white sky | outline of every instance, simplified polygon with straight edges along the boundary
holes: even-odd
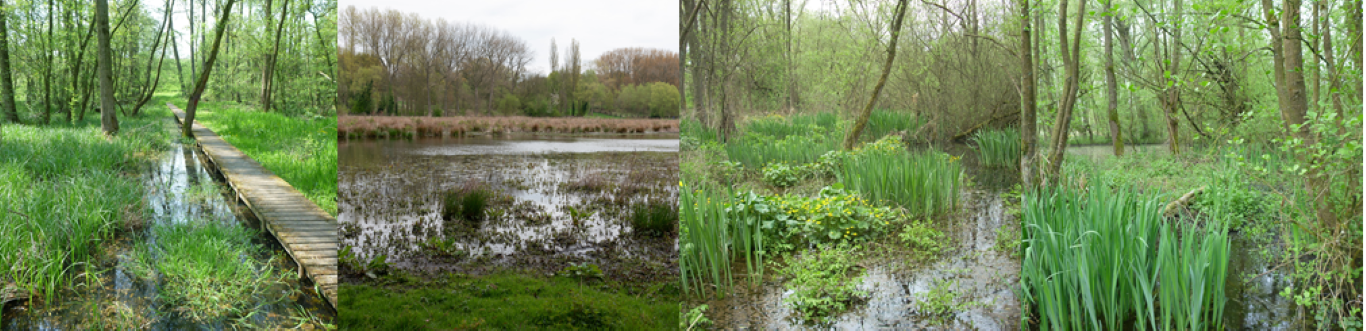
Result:
[[[484,0],[435,1],[431,0],[338,0],[338,10],[343,10],[348,6],[354,6],[359,10],[371,8],[392,9],[407,13],[417,13],[424,19],[443,18],[450,22],[472,22],[505,31],[525,41],[533,54],[527,70],[544,74],[548,72],[551,37],[555,39],[562,65],[566,60],[565,53],[572,39],[579,40],[580,54],[585,67],[600,55],[613,49],[627,47],[640,47],[664,49],[677,52],[678,48],[679,1],[675,0],[583,0],[579,1],[545,0],[502,1]]]

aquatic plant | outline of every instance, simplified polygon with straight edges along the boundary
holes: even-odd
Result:
[[[917,220],[905,225],[902,230],[898,235],[901,242],[907,246],[911,251],[910,256],[912,260],[922,260],[936,256],[949,246],[945,241],[946,236],[940,231],[931,227],[928,221],[923,221]]]
[[[733,282],[731,265],[736,257],[743,256],[748,274],[753,281],[762,277],[765,244],[761,220],[755,216],[756,211],[747,209],[731,208],[733,195],[703,188],[693,190],[681,185],[679,201],[680,234],[678,243],[680,276],[684,293],[704,294],[708,283],[715,289],[714,294],[727,293]]]
[[[479,221],[483,220],[486,208],[489,204],[492,194],[488,189],[482,186],[475,187],[467,187],[455,190],[448,191],[443,194],[442,207],[442,218],[448,220],[453,220],[457,217],[462,220],[471,221]]]
[[[763,176],[762,179],[765,183],[778,188],[785,188],[796,184],[802,177],[797,168],[783,163],[770,163],[761,170]]]
[[[778,273],[788,278],[785,287],[793,293],[782,300],[794,309],[798,318],[805,322],[818,323],[828,323],[853,304],[866,299],[868,292],[856,288],[862,281],[862,270],[855,265],[861,254],[858,249],[845,245],[822,246],[812,251],[805,252],[788,263]]]
[[[163,277],[166,284],[160,288],[159,296],[167,305],[178,307],[178,311],[197,321],[212,321],[234,316],[243,316],[254,304],[253,298],[269,291],[270,283],[281,283],[282,276],[267,264],[262,264],[242,257],[260,254],[259,249],[250,242],[257,234],[254,230],[213,221],[153,227],[157,237],[155,246],[145,243],[139,244],[140,249],[149,251],[161,258],[154,267]]]
[[[779,162],[795,164],[803,164],[817,161],[821,155],[827,152],[839,149],[839,137],[831,137],[818,133],[809,133],[801,135],[793,135],[778,139],[763,135],[747,133],[734,139],[725,144],[725,150],[730,161],[739,162],[749,169],[759,169],[768,163]]]
[[[966,300],[964,293],[954,291],[953,287],[957,284],[957,280],[947,279],[937,280],[930,290],[920,295],[916,300],[916,314],[929,317],[935,324],[942,324],[948,322],[952,316],[958,312],[967,310],[973,307],[984,305],[979,301]]]
[[[1022,142],[1019,131],[1013,128],[993,130],[990,129],[978,131],[972,138],[977,145],[977,149],[979,156],[980,165],[991,167],[1004,167],[1015,168],[1019,166],[1019,162],[1022,152]]]
[[[876,110],[871,113],[862,137],[870,138],[872,140],[880,139],[889,134],[896,132],[903,132],[910,133],[924,124],[923,120],[911,113],[907,112],[899,112],[883,110]]]
[[[1228,256],[1227,229],[1217,225],[1202,228],[1190,223],[1167,224],[1162,220],[1159,201],[1124,188],[1114,191],[1094,185],[1085,194],[1069,189],[1049,189],[1024,195],[1024,259],[1022,263],[1021,284],[1040,326],[1058,330],[1079,329],[1119,329],[1128,324],[1137,324],[1142,328],[1167,329],[1218,329],[1221,323]],[[1179,237],[1172,228],[1184,228]]]
[[[923,216],[947,211],[957,205],[962,174],[961,165],[955,158],[945,153],[936,151],[908,152],[898,144],[875,144],[844,158],[836,171],[836,178],[848,188],[857,191],[871,199],[889,201],[904,207],[911,216]]]
[[[678,223],[678,212],[674,205],[667,203],[650,202],[638,204],[632,206],[631,219],[632,228],[635,233],[651,236],[660,237],[673,233]]]

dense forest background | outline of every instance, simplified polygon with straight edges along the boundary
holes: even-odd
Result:
[[[349,6],[342,11],[340,23],[340,100],[352,114],[380,114],[422,116],[489,115],[563,116],[586,116],[590,114],[630,117],[676,117],[678,113],[680,72],[677,53],[665,50],[628,47],[615,49],[590,60],[582,58],[577,41],[549,41],[552,45],[548,60],[552,71],[548,73],[527,71],[527,64],[536,59],[527,46],[527,41],[494,27],[465,23],[425,19],[414,13],[404,13],[394,10],[362,9]]]
[[[1075,114],[1065,130],[1082,142],[1110,142],[1112,122],[1127,141],[1148,142],[1227,137],[1232,131],[1278,133],[1284,124],[1279,115],[1272,34],[1287,6],[1298,8],[1308,108],[1340,118],[1360,113],[1361,77],[1360,1],[1314,1],[1259,4],[1251,1],[1073,1],[1068,10],[1066,0],[1032,1],[1024,27],[1034,34],[1030,42],[1041,128],[1052,128],[1062,104],[1075,101]],[[864,106],[885,62],[895,1],[844,2],[713,0],[681,0],[682,50],[686,63],[687,106],[703,118],[723,112],[830,111],[850,112]],[[910,1],[900,33],[900,46],[876,109],[911,111],[929,122],[921,135],[934,140],[957,138],[987,122],[1000,127],[1021,121],[1021,1],[954,0],[950,1]],[[1074,43],[1079,62],[1074,76],[1067,69],[1071,53],[1064,42]],[[1067,92],[1067,80],[1076,80],[1076,92]],[[1112,112],[1109,97],[1117,101]],[[711,116],[713,126],[721,119]]]
[[[232,8],[203,99],[236,102],[261,110],[295,115],[314,114],[335,114],[335,77],[336,2],[332,0],[267,0],[242,2]],[[95,31],[96,4],[90,1],[50,0],[8,1],[2,2],[6,25],[4,29],[10,65],[6,74],[12,77],[15,107],[5,109],[5,120],[34,124],[80,121],[99,108],[96,56],[99,49]],[[224,1],[196,0],[141,1],[128,0],[108,2],[113,93],[119,115],[135,116],[157,90],[188,95],[207,58]],[[182,15],[186,19],[170,19]]]

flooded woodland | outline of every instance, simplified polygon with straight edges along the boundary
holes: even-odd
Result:
[[[140,174],[146,214],[132,220],[121,234],[101,243],[97,254],[90,262],[69,267],[70,286],[59,288],[50,299],[36,296],[21,304],[6,305],[0,330],[150,329],[154,330],[267,328],[287,326],[305,329],[325,329],[333,324],[337,314],[309,285],[299,281],[297,268],[292,260],[225,183],[223,179],[194,146],[173,138],[165,151],[156,151],[149,166]],[[204,250],[184,250],[190,246],[203,246]],[[229,269],[234,273],[218,274]]]

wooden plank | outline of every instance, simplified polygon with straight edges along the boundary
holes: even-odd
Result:
[[[226,180],[235,193],[263,223],[270,233],[274,235],[304,273],[317,284],[323,299],[336,308],[338,224],[335,218],[310,201],[305,196],[282,179],[263,167],[258,162],[228,143],[211,130],[197,122],[192,124],[192,132],[196,138],[198,148],[208,156],[208,161]],[[184,114],[180,109],[168,103],[178,123],[184,122]]]

